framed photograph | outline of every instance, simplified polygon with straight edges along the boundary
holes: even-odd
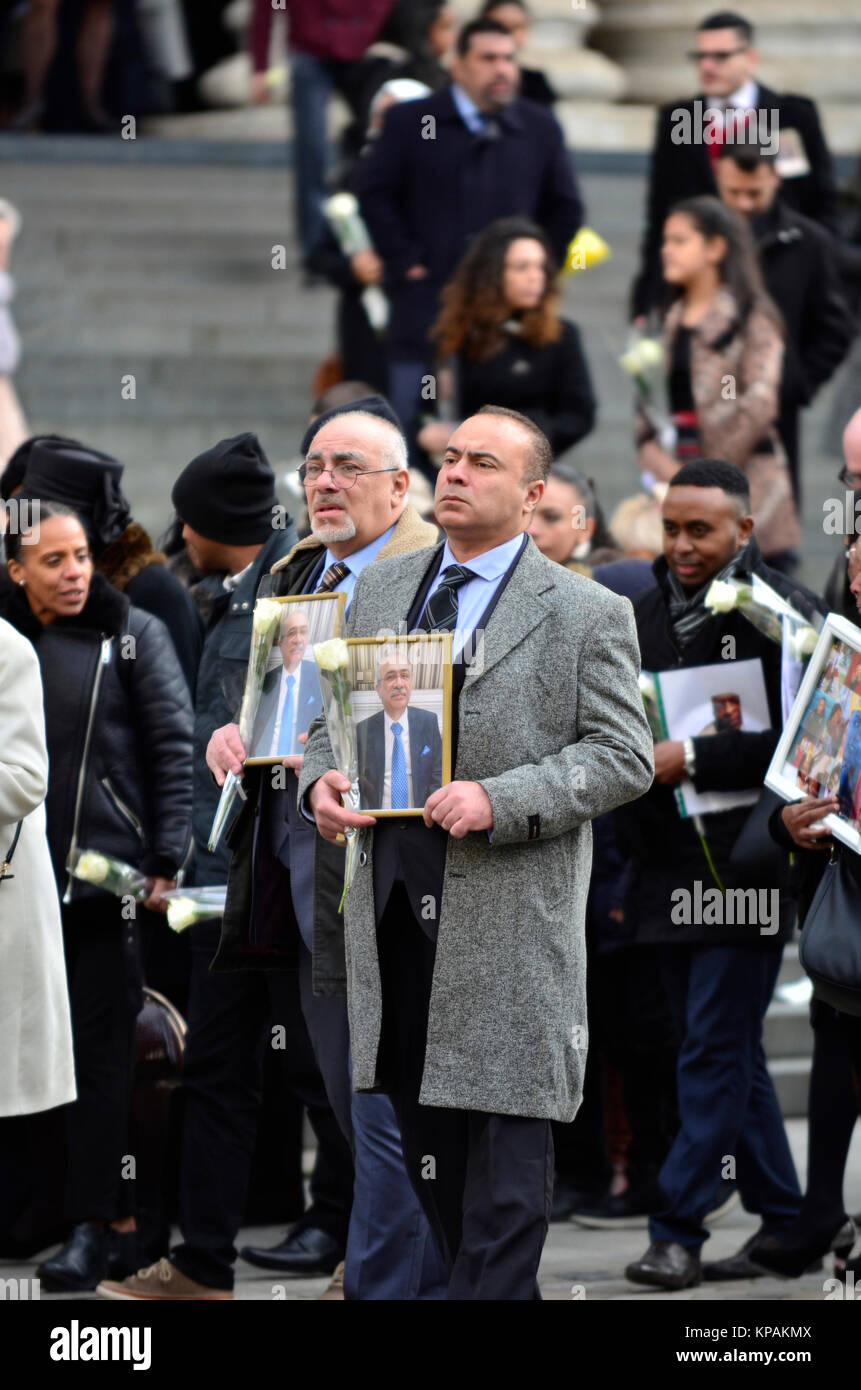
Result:
[[[286,755],[301,753],[312,720],[323,712],[323,698],[313,646],[342,636],[347,595],[341,592],[259,599],[255,606],[255,622],[240,727],[242,737],[244,716],[247,731],[244,740],[248,753],[246,761],[249,766],[280,763]]]
[[[699,738],[733,730],[760,732],[772,727],[762,664],[759,658],[664,671],[657,674],[655,680],[667,738],[674,740]],[[723,792],[697,792],[691,779],[685,778],[677,788],[677,799],[682,817],[723,811],[756,803],[761,787]]]
[[[451,779],[452,673],[452,633],[436,633],[405,637],[351,638],[345,643],[348,652],[344,698],[341,703],[344,716],[349,709],[351,758],[358,809],[381,817],[420,816],[427,798]]]
[[[789,802],[805,796],[838,796],[840,804],[839,811],[823,820],[834,836],[857,853],[861,853],[861,630],[839,615],[830,612],[826,619],[765,779],[765,785]]]

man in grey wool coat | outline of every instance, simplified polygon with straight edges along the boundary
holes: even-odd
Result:
[[[323,720],[312,725],[300,779],[299,802],[328,840],[350,827],[359,828],[358,866],[344,906],[354,1089],[389,1093],[399,1119],[407,1170],[449,1266],[449,1299],[531,1299],[539,1297],[536,1275],[548,1225],[553,1179],[551,1120],[571,1121],[581,1101],[586,1039],[584,915],[590,875],[592,818],[644,793],[653,779],[652,742],[638,687],[639,656],[631,605],[591,580],[547,561],[525,533],[553,460],[549,442],[528,417],[489,405],[454,430],[436,485],[435,514],[447,538],[431,548],[379,562],[361,573],[351,606],[347,635],[453,630],[453,780],[428,796],[421,819],[380,820],[345,810],[340,799],[350,784],[336,769]]]

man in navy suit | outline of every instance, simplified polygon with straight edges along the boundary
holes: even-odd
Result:
[[[306,734],[314,718],[322,712],[322,696],[315,662],[305,658],[309,637],[309,623],[307,609],[289,603],[285,608],[279,645],[283,666],[266,674],[251,744],[251,757],[281,757],[301,753],[300,735]]]
[[[362,807],[378,810],[414,809],[423,807],[426,799],[442,785],[442,744],[436,714],[409,706],[413,684],[413,671],[406,653],[392,649],[384,652],[377,665],[375,688],[384,708],[361,722],[356,726]]]
[[[497,21],[484,18],[468,23],[459,35],[451,83],[429,97],[396,105],[387,114],[382,131],[362,163],[358,186],[362,212],[385,269],[385,285],[392,311],[388,331],[389,397],[409,436],[420,399],[423,377],[431,351],[427,335],[439,308],[438,295],[477,234],[498,218],[520,214],[533,220],[545,231],[559,262],[583,221],[583,205],[561,128],[550,111],[520,98],[515,41]]]

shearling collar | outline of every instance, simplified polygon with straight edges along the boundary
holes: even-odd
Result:
[[[136,522],[131,522],[114,541],[110,543],[98,557],[98,570],[112,586],[122,592],[133,578],[149,565],[166,562],[164,554],[155,550],[151,538],[146,530]]]
[[[86,604],[80,613],[72,617],[58,618],[50,628],[58,630],[83,629],[115,636],[122,632],[130,606],[128,599],[110,585],[99,573],[94,572]],[[6,620],[34,644],[46,629],[32,611],[23,587],[16,584],[6,599],[5,615]]]
[[[407,504],[394,526],[392,534],[377,556],[377,560],[433,546],[437,541],[439,536],[438,528],[429,522],[424,522],[412,504]],[[298,542],[285,557],[272,566],[272,574],[286,567],[299,552],[309,551],[315,548],[322,551],[325,547],[321,541],[312,533]]]

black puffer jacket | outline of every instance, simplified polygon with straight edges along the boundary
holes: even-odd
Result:
[[[70,878],[64,866],[72,846],[118,857],[149,875],[173,878],[187,859],[191,835],[192,771],[192,710],[187,684],[168,633],[160,620],[135,608],[97,573],[93,575],[88,601],[80,614],[43,627],[33,614],[22,589],[15,588],[2,599],[3,616],[32,642],[41,663],[50,769],[46,807],[49,844],[58,885],[66,901],[103,895],[103,890]]]

